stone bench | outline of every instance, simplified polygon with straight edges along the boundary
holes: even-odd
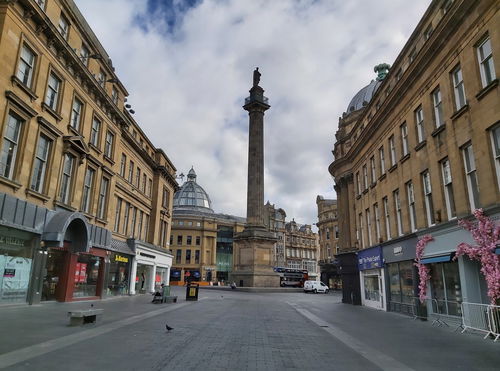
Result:
[[[156,304],[159,303],[176,303],[177,301],[177,296],[164,296],[166,297],[159,296],[155,296],[151,302]]]
[[[70,317],[70,326],[75,326],[82,325],[90,323],[96,323],[99,315],[100,317],[104,311],[103,309],[90,309],[86,310],[77,310],[68,312],[68,316]]]

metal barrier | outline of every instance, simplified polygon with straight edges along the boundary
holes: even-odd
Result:
[[[491,335],[494,339],[495,343],[500,337],[500,306],[484,304],[463,302],[462,305],[462,326],[463,328],[462,333],[469,329],[475,330],[481,332],[485,332],[484,340]]]
[[[445,325],[449,327],[450,324],[458,326],[455,331],[462,327],[462,313],[461,302],[448,300],[437,300],[435,298],[437,306],[437,312],[433,314],[437,317],[436,322],[440,325]]]

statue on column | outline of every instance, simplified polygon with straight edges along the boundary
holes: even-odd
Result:
[[[258,70],[258,68],[257,66],[253,73],[253,85],[254,87],[258,86],[259,82],[260,82],[260,78],[261,74]]]

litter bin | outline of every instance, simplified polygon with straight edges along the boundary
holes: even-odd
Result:
[[[186,301],[196,301],[198,300],[199,284],[195,283],[189,283],[187,284],[186,293]]]

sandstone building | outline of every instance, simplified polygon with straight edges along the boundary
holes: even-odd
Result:
[[[177,186],[174,167],[165,153],[153,145],[132,117],[125,104],[128,93],[116,74],[110,58],[72,0],[0,1],[0,127],[2,138],[0,148],[0,270],[7,273],[0,280],[0,303],[48,300],[68,301],[154,290],[155,285],[168,281],[172,258],[167,249],[171,225],[172,198]]]
[[[500,95],[497,76],[500,70],[500,16],[498,2],[490,0],[473,1],[459,0],[433,0],[392,66],[380,65],[375,67],[378,77],[355,95],[340,119],[334,149],[334,160],[328,169],[334,178],[338,199],[339,247],[344,283],[344,301],[364,304],[383,310],[407,311],[416,293],[418,278],[413,264],[416,243],[419,237],[429,233],[435,239],[425,247],[424,261],[431,269],[432,278],[427,292],[438,303],[440,312],[449,316],[460,316],[460,302],[486,303],[485,284],[477,264],[466,258],[452,259],[459,242],[471,242],[470,234],[457,226],[457,219],[470,217],[475,208],[483,208],[492,219],[500,218]],[[437,308],[427,308],[432,313]]]
[[[318,235],[311,230],[311,225],[306,224],[300,225],[293,220],[285,224],[285,239],[286,261],[286,267],[290,269],[301,270],[307,270],[309,278],[315,280],[318,276],[317,261],[319,253]]]
[[[337,243],[339,239],[339,234],[337,210],[337,200],[333,199],[326,199],[322,196],[318,195],[316,199],[318,214],[318,221],[316,224],[318,228],[319,246],[319,252],[318,263],[320,267],[321,275],[321,281],[325,283],[331,288],[340,288],[341,284],[336,256],[338,252],[338,248]]]

